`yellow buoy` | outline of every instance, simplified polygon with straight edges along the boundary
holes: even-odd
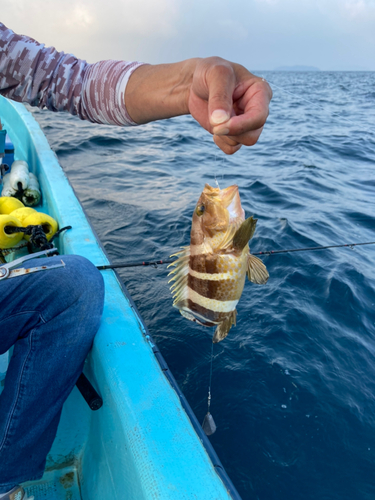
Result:
[[[17,209],[12,212],[11,211],[11,215],[17,218],[21,223],[23,225],[24,220],[30,215],[37,212],[33,208],[27,207],[23,207]]]
[[[27,227],[29,225],[42,225],[43,230],[46,236],[49,241],[56,232],[58,228],[58,225],[55,219],[54,219],[49,215],[35,211],[24,219],[22,223],[23,227]],[[25,239],[29,240],[30,236],[25,236]]]
[[[0,197],[0,214],[9,214],[15,210],[19,208],[23,208],[25,206],[24,205],[21,201],[16,198],[12,197]]]
[[[23,233],[19,233],[9,234],[6,229],[7,226],[13,226],[22,227],[21,222],[16,218],[11,215],[7,214],[0,214],[0,249],[4,249],[11,248],[17,245],[21,241],[23,237]]]

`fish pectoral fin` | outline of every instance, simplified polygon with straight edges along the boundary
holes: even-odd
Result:
[[[233,248],[237,250],[242,251],[254,234],[256,227],[257,219],[251,218],[246,219],[237,230],[233,238]]]
[[[247,269],[247,273],[248,279],[252,282],[256,284],[264,284],[268,281],[269,275],[266,267],[260,259],[250,254],[248,256]]]
[[[236,319],[237,311],[235,310],[229,314],[227,318],[218,325],[215,331],[213,338],[213,343],[217,343],[221,341],[227,336],[232,325],[236,326]]]

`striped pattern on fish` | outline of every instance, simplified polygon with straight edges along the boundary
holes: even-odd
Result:
[[[205,185],[193,216],[190,246],[173,255],[179,258],[172,264],[176,268],[171,272],[173,276],[170,281],[174,281],[171,287],[175,305],[183,316],[204,326],[217,326],[213,340],[215,342],[221,341],[228,333],[231,326],[236,324],[236,307],[243,291],[246,274],[254,283],[265,283],[268,278],[267,270],[261,261],[250,254],[248,242],[255,230],[256,221],[252,218],[245,220],[239,197],[237,185],[222,190]]]

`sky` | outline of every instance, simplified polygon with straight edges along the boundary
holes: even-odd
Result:
[[[103,59],[138,60],[154,64],[179,61],[191,57],[205,57],[216,55],[242,64],[251,70],[272,70],[281,66],[307,65],[316,67],[322,70],[375,70],[375,0],[161,0],[19,0],[1,0],[1,22],[17,33],[28,35],[40,42],[70,53],[91,63]]]

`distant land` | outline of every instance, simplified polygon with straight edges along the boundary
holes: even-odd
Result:
[[[296,65],[294,66],[282,66],[275,68],[274,72],[275,71],[304,71],[302,72],[311,71],[320,71],[320,69],[316,67],[312,66]]]

